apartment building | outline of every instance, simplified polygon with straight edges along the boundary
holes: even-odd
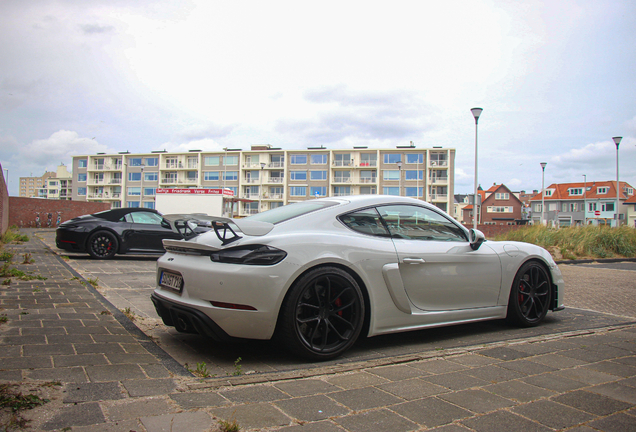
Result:
[[[154,208],[157,188],[218,188],[232,190],[237,202],[234,215],[246,216],[290,203],[321,197],[367,194],[380,194],[409,196],[430,202],[445,211],[452,210],[455,149],[431,148],[417,148],[413,145],[381,149],[358,147],[351,149],[328,149],[321,147],[288,150],[267,146],[252,146],[249,150],[228,149],[218,152],[198,151],[178,152],[154,151],[138,154],[129,153],[82,155],[73,157],[73,200],[100,201],[110,202],[112,208],[125,207],[137,207]]]
[[[543,217],[548,225],[561,226],[588,224],[605,224],[615,226],[617,218],[621,225],[626,224],[628,206],[622,205],[634,196],[634,188],[626,182],[620,182],[619,205],[616,209],[617,194],[615,181],[601,181],[599,182],[587,182],[552,184],[546,188],[544,194],[540,193],[531,198],[533,223],[541,223]],[[545,212],[542,206],[542,200],[545,204]]]
[[[19,189],[19,197],[27,197],[34,198],[32,197],[46,198],[46,195],[44,191],[44,187],[48,179],[51,178],[56,177],[56,173],[46,171],[42,176],[38,177],[33,176],[25,177],[20,177],[19,180],[20,184]]]

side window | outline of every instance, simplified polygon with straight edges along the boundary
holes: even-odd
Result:
[[[154,213],[146,212],[135,212],[129,214],[129,215],[134,223],[150,224],[154,224],[159,225],[161,222],[162,218],[158,215]]]
[[[340,221],[353,230],[360,233],[386,237],[390,237],[389,233],[384,226],[377,211],[373,208],[343,215],[339,217]]]
[[[432,210],[423,207],[407,205],[395,205],[393,206],[384,206],[378,207],[378,211],[387,225],[392,236],[405,239],[437,241],[468,241],[463,230],[451,221],[442,215]]]

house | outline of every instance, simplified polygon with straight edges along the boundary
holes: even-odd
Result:
[[[633,195],[622,204],[627,207],[627,211],[626,215],[627,225],[631,227],[636,228],[636,195]]]
[[[466,225],[472,225],[474,220],[473,213],[473,204],[469,204],[464,206],[462,210],[462,222]],[[478,204],[484,202],[485,198],[485,192],[480,185],[478,187],[478,194],[480,197]],[[469,203],[473,201],[473,194],[467,195],[467,199]],[[481,224],[481,216],[479,213],[477,216],[477,225]]]
[[[551,226],[564,226],[588,224],[607,224],[615,226],[617,212],[620,224],[625,224],[628,207],[619,206],[618,213],[616,207],[616,181],[603,181],[599,182],[580,182],[574,183],[552,184],[543,192],[538,194],[530,200],[532,204],[532,223],[541,223],[542,219]],[[622,202],[626,202],[635,194],[632,186],[625,182],[620,182],[621,195],[618,199]],[[545,203],[545,212],[542,206],[542,199]]]
[[[485,191],[485,196],[482,202],[481,211],[481,223],[487,225],[518,225],[523,223],[522,212],[524,205],[520,199],[504,185],[493,184],[489,189]]]

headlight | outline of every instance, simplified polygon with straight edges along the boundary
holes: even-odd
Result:
[[[278,263],[286,257],[287,253],[279,249],[264,245],[246,245],[213,252],[210,256],[211,261],[223,263],[251,265],[273,265]]]

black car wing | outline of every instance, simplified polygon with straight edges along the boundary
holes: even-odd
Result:
[[[169,214],[162,217],[169,223],[172,230],[182,235],[185,240],[189,240],[199,234],[194,232],[195,228],[202,225],[213,229],[219,240],[225,245],[235,241],[241,238],[236,229],[246,235],[259,236],[269,233],[274,226],[273,224],[267,222],[255,221],[251,221],[247,219],[236,219],[198,214]]]

